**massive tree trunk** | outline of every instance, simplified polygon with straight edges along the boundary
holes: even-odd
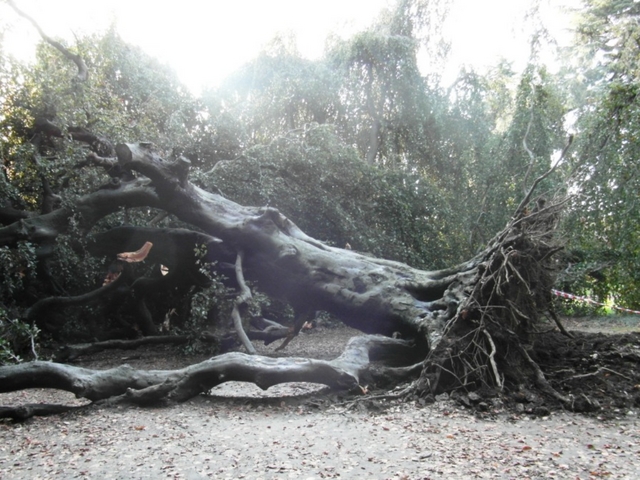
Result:
[[[335,315],[348,325],[368,333],[376,333],[390,336],[395,332],[422,342],[426,351],[440,338],[446,322],[454,316],[465,297],[464,288],[476,275],[481,256],[450,270],[428,272],[412,268],[404,264],[370,257],[353,251],[332,247],[308,236],[275,208],[241,206],[219,195],[204,191],[188,181],[188,162],[182,158],[174,162],[165,162],[149,148],[138,144],[116,146],[121,167],[135,170],[150,178],[163,208],[184,221],[200,228],[210,235],[221,239],[224,247],[244,253],[244,267],[248,278],[257,282],[258,288],[270,295],[285,299],[299,312],[325,310]]]
[[[156,259],[185,274],[197,277],[192,246],[202,241],[212,258],[228,260],[236,258],[237,281],[242,288],[245,276],[266,294],[286,300],[293,306],[298,319],[305,319],[310,312],[321,310],[332,313],[346,324],[367,333],[410,339],[416,347],[405,358],[409,373],[421,372],[412,390],[422,395],[452,388],[486,385],[499,388],[528,376],[546,393],[566,404],[570,401],[551,388],[524,346],[542,311],[554,318],[549,290],[552,285],[550,258],[559,249],[550,241],[560,204],[530,211],[526,208],[532,197],[529,191],[508,226],[493,239],[484,250],[469,261],[446,270],[422,271],[397,262],[369,257],[353,251],[332,247],[308,236],[275,208],[241,206],[219,195],[208,192],[188,182],[189,161],[182,158],[166,162],[147,144],[121,144],[116,147],[117,161],[122,171],[147,177],[127,182],[77,200],[86,229],[119,205],[153,205],[202,230],[205,234],[172,230],[118,229],[95,237],[94,253],[116,252],[135,237],[137,249],[146,241],[157,242]],[[25,238],[48,242],[65,229],[69,207],[36,217],[30,217],[0,229],[0,244]],[[123,394],[122,388],[142,389],[158,387],[142,395],[145,399],[166,397],[172,389],[158,386],[162,382],[191,382],[191,373],[183,371],[175,373],[138,373],[144,385],[123,382],[119,391],[106,390],[104,397]],[[29,366],[2,367],[4,390],[40,386],[36,380],[21,379],[45,368],[40,363]],[[252,375],[241,374],[242,379],[261,384],[270,367],[265,359],[252,361]],[[62,369],[57,371],[73,385],[94,373]],[[305,372],[304,380],[338,385],[326,380],[313,368]],[[189,390],[194,395],[211,387],[209,380]],[[284,375],[281,381],[294,381],[302,377]],[[68,388],[54,380],[46,386]],[[176,394],[173,399],[184,399],[186,395]],[[287,340],[298,331],[299,323]]]

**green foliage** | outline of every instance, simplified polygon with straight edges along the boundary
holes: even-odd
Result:
[[[195,293],[191,298],[191,309],[189,319],[185,327],[187,331],[197,335],[205,328],[210,325],[209,316],[214,309],[217,317],[221,317],[230,318],[233,302],[230,296],[230,291],[226,286],[224,282],[225,278],[216,268],[216,263],[206,262],[206,246],[203,245],[196,247],[196,254],[200,272],[202,273],[209,279],[210,283],[206,288],[200,288],[196,289]]]
[[[200,107],[178,80],[172,71],[138,49],[123,42],[113,29],[104,34],[80,38],[71,50],[82,55],[89,68],[89,79],[85,82],[77,82],[75,66],[49,45],[43,43],[38,47],[36,63],[29,67],[0,54],[0,207],[11,207],[25,211],[27,215],[38,215],[43,197],[43,178],[47,179],[53,191],[61,197],[62,206],[71,207],[78,196],[94,191],[110,179],[101,168],[75,168],[87,156],[88,146],[71,140],[67,134],[70,127],[80,127],[106,138],[114,143],[143,140],[152,141],[169,156],[171,149],[186,150],[198,139]],[[0,299],[13,318],[22,318],[25,308],[46,295],[79,295],[100,286],[105,273],[102,265],[84,252],[83,239],[86,233],[78,228],[79,218],[72,216],[68,234],[58,236],[54,245],[40,245],[31,248],[39,255],[27,256],[22,245],[2,247],[0,258],[6,273],[0,281]],[[88,324],[100,310],[71,309],[56,333],[73,334],[89,328]],[[120,211],[101,222],[98,228],[125,223],[147,224],[151,211]],[[47,121],[59,128],[62,136],[39,133],[36,122]],[[36,261],[38,265],[37,276],[32,267]],[[27,270],[22,264],[32,262]]]
[[[640,129],[640,77],[638,69],[640,51],[638,47],[640,10],[637,3],[630,0],[587,0],[579,30],[580,41],[573,53],[580,61],[577,78],[572,84],[575,101],[580,106],[577,110],[577,153],[574,167],[576,171],[571,189],[577,193],[565,222],[570,248],[580,253],[570,267],[574,271],[584,271],[589,274],[581,281],[575,276],[574,288],[581,292],[590,289],[602,299],[612,298],[615,303],[633,308],[640,308],[640,241],[638,235],[638,227],[640,220],[640,167],[637,161],[640,155],[638,136]]]
[[[23,361],[21,356],[26,352],[30,352],[37,360],[37,338],[39,333],[39,329],[24,322],[18,319],[12,318],[6,310],[0,306],[0,365],[15,363],[19,363]]]
[[[0,130],[3,136],[3,161],[4,175],[10,186],[4,187],[20,197],[17,202],[33,210],[40,203],[41,177],[46,175],[55,191],[63,188],[66,194],[81,194],[92,190],[106,181],[106,174],[97,170],[76,170],[72,167],[86,157],[87,147],[71,140],[65,135],[60,138],[33,135],[35,119],[51,121],[66,134],[69,127],[82,127],[107,138],[113,143],[137,140],[152,141],[163,149],[184,148],[195,140],[198,115],[197,103],[180,83],[172,71],[136,48],[127,44],[112,29],[103,35],[80,38],[75,50],[84,57],[90,71],[88,82],[75,82],[75,66],[49,45],[43,43],[38,47],[37,62],[30,68],[3,57],[3,80],[0,84]]]
[[[398,9],[371,28],[345,40],[335,40],[328,53],[328,59],[341,76],[341,93],[343,109],[337,123],[344,138],[353,139],[361,155],[368,163],[394,167],[404,167],[418,165],[422,168],[436,165],[440,157],[435,152],[439,134],[432,112],[433,107],[427,83],[420,73],[417,63],[418,40],[414,37],[413,18],[408,9],[402,7],[411,2],[400,2]]]
[[[33,281],[36,276],[36,263],[35,246],[28,242],[19,242],[15,248],[10,248],[7,246],[0,246],[0,269],[3,273],[0,283],[0,301],[5,305],[11,305],[15,303],[15,299],[24,291],[29,281]]]
[[[448,112],[441,117],[442,130],[447,132],[445,156],[452,160],[438,180],[444,191],[451,193],[450,201],[454,216],[466,229],[467,240],[466,247],[472,251],[482,248],[491,237],[505,225],[536,178],[551,167],[551,160],[564,145],[566,141],[563,123],[565,109],[556,79],[547,73],[545,69],[531,65],[520,75],[516,75],[508,64],[502,63],[483,76],[469,70],[464,70],[449,91]],[[551,196],[562,183],[561,176],[553,176],[546,180],[536,193]]]
[[[226,197],[244,204],[273,206],[278,208],[308,234],[341,247],[348,243],[355,249],[386,258],[404,261],[417,266],[437,267],[457,258],[457,253],[447,241],[451,225],[437,187],[420,176],[394,171],[381,170],[364,164],[358,157],[354,149],[343,142],[331,126],[311,126],[306,132],[278,138],[269,144],[256,146],[248,150],[245,156],[235,160],[218,163],[212,171],[197,178],[203,187],[222,192]]]
[[[230,159],[240,154],[240,150],[257,144],[267,143],[279,135],[301,128],[310,123],[327,123],[335,121],[340,107],[338,79],[325,62],[303,59],[292,44],[277,37],[266,50],[227,79],[219,89],[206,92],[203,99],[208,118],[204,126],[209,132],[209,148],[202,148],[203,152],[211,154],[209,160]],[[208,143],[205,135],[203,142]]]
[[[32,294],[27,292],[27,288],[33,285],[36,275],[35,246],[26,242],[19,242],[16,248],[0,247],[0,269],[3,273],[0,282],[0,365],[10,363],[22,361],[21,355],[28,351],[36,355],[36,342],[39,331],[37,327],[28,324],[20,319],[20,300],[26,297],[33,298]]]
[[[503,61],[483,75],[466,69],[446,91],[436,75],[424,76],[418,68],[418,52],[425,47],[438,62],[443,58],[438,30],[447,1],[399,0],[369,28],[346,39],[330,38],[324,59],[302,59],[292,39],[278,37],[256,58],[199,100],[192,97],[169,69],[121,40],[113,29],[103,34],[79,39],[72,50],[83,55],[91,73],[87,83],[75,82],[75,67],[47,44],[40,45],[34,66],[23,66],[0,54],[0,194],[4,204],[36,214],[42,202],[42,178],[47,178],[65,206],[109,179],[100,169],[74,169],[88,150],[65,135],[69,126],[81,126],[116,142],[145,140],[155,142],[167,157],[179,152],[191,158],[193,181],[243,204],[276,206],[310,235],[341,247],[348,243],[356,250],[426,268],[445,267],[469,257],[502,228],[534,179],[548,168],[566,142],[567,111],[578,120],[569,127],[578,132],[571,164],[546,180],[538,192],[550,196],[563,187],[576,195],[562,226],[571,246],[564,267],[570,274],[561,281],[575,293],[587,292],[636,308],[640,302],[639,246],[638,134],[640,130],[638,22],[640,8],[633,0],[586,0],[579,40],[559,75],[553,75],[533,60],[520,74]],[[80,239],[85,232],[76,230],[60,238],[49,261],[54,283],[68,294],[82,293],[100,281],[100,265],[87,263]],[[2,247],[0,261],[8,274],[0,282],[0,293],[7,311],[30,304],[29,287],[43,292],[43,278],[35,278],[33,246]],[[221,278],[214,278],[210,290],[193,292],[191,329],[202,328],[215,303],[223,316],[229,304]],[[146,224],[155,212],[124,210],[98,223],[97,229],[124,223]],[[44,118],[61,128],[63,137],[35,135],[34,122]],[[258,298],[255,308],[269,307]],[[571,173],[571,184],[562,182]]]

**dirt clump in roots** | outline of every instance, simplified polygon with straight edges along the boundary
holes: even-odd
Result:
[[[530,414],[543,417],[553,411],[566,410],[608,418],[620,417],[640,407],[640,333],[610,334],[573,331],[573,339],[558,332],[540,333],[527,351],[532,360],[543,370],[548,384],[563,397],[569,399],[568,403],[559,400],[552,395],[548,395],[530,380],[531,376],[526,365],[511,366],[508,370],[512,375],[505,379],[505,388],[501,391],[486,385],[481,386],[473,391],[456,390],[450,393],[450,397],[455,399],[462,405],[480,412],[497,413],[507,410],[519,414]],[[516,375],[521,369],[523,374]]]

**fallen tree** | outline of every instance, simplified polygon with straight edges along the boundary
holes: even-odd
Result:
[[[242,206],[189,182],[189,161],[181,156],[167,162],[148,144],[121,144],[116,147],[118,167],[131,179],[79,199],[74,207],[62,207],[50,213],[26,218],[0,229],[0,239],[7,243],[25,239],[36,243],[49,242],[68,227],[63,218],[79,208],[87,211],[83,218],[87,231],[97,219],[113,211],[113,205],[152,205],[205,232],[135,228],[117,229],[95,237],[93,249],[97,255],[141,248],[145,242],[157,243],[158,249],[146,248],[151,261],[169,265],[169,272],[191,285],[203,280],[193,256],[193,244],[205,244],[209,261],[235,261],[236,286],[246,289],[245,277],[255,283],[265,294],[286,300],[295,310],[295,325],[289,329],[277,328],[277,338],[286,337],[282,349],[298,332],[316,310],[328,311],[350,326],[367,333],[406,339],[413,344],[413,354],[405,356],[404,371],[415,375],[410,391],[423,396],[459,388],[474,389],[483,385],[499,389],[532,381],[546,394],[569,407],[572,400],[553,389],[528,351],[531,335],[536,330],[541,314],[547,314],[562,329],[552,310],[550,291],[553,282],[552,257],[560,248],[552,240],[561,203],[533,203],[532,194],[542,177],[536,180],[504,230],[491,240],[485,249],[470,260],[447,270],[421,271],[401,263],[370,257],[348,249],[331,247],[305,234],[276,208]],[[94,373],[38,362],[0,368],[2,391],[39,387],[63,388],[95,401],[125,395],[146,404],[155,401],[181,401],[212,388],[212,380],[194,382],[190,368],[174,372],[134,372],[121,379],[121,370]],[[290,360],[278,375],[278,381],[309,381],[345,387],[337,378],[349,377],[349,389],[358,383],[358,374],[342,367],[350,349],[331,366],[333,381],[318,373],[327,367],[306,369],[302,378],[298,372],[301,360]],[[234,355],[213,361],[243,373],[250,365],[251,374],[239,373],[236,378],[266,387],[274,383],[265,382],[275,364],[271,360]],[[65,300],[43,299],[29,311],[34,318],[47,310],[42,307]],[[83,382],[98,375],[108,388],[87,389]],[[359,354],[358,369],[365,369],[367,355]],[[189,383],[189,387],[175,394],[177,384]],[[236,322],[239,336],[244,333],[242,325]],[[100,197],[109,196],[108,209]],[[244,289],[238,305],[249,295]]]
[[[348,390],[358,386],[366,374],[383,383],[411,380],[403,395],[429,396],[452,390],[471,391],[483,386],[499,392],[532,384],[550,398],[568,408],[574,408],[574,399],[552,387],[532,347],[545,314],[567,335],[553,311],[550,293],[554,274],[553,256],[560,248],[552,237],[563,201],[545,202],[534,194],[538,185],[555,167],[534,181],[504,229],[470,260],[445,270],[427,271],[328,245],[309,236],[275,208],[242,206],[222,196],[204,190],[189,182],[190,161],[179,155],[166,159],[147,143],[114,146],[110,139],[89,130],[104,113],[91,114],[86,105],[89,74],[84,59],[45,34],[35,21],[9,1],[9,5],[35,26],[44,40],[78,68],[71,90],[62,94],[73,96],[82,115],[66,117],[87,126],[55,124],[56,108],[44,97],[38,101],[42,108],[28,108],[34,121],[24,121],[23,109],[31,102],[15,102],[19,128],[11,127],[34,150],[27,156],[42,183],[40,215],[25,206],[25,198],[34,203],[33,184],[26,194],[4,199],[0,207],[0,247],[35,246],[39,287],[35,295],[26,287],[19,302],[10,301],[15,313],[28,305],[23,321],[55,333],[67,322],[58,313],[82,305],[129,303],[126,334],[144,338],[115,339],[71,347],[60,352],[61,360],[108,348],[129,348],[148,343],[189,341],[183,335],[160,336],[176,313],[178,324],[190,315],[189,299],[195,291],[209,285],[208,265],[230,270],[229,287],[237,294],[231,314],[236,333],[249,353],[254,349],[250,340],[283,341],[279,348],[285,348],[315,311],[324,310],[363,332],[381,335],[353,341],[342,356],[328,363],[301,359],[278,360],[235,353],[173,372],[137,371],[124,366],[104,371],[93,371],[56,363],[36,362],[0,367],[0,392],[40,387],[64,389],[95,402],[131,402],[141,404],[183,401],[225,380],[251,381],[264,388],[279,382],[310,381]],[[61,235],[90,236],[87,250],[96,256],[106,256],[112,263],[102,285],[89,292],[70,294],[56,282],[49,263]],[[77,197],[56,194],[42,158],[56,162],[66,140],[85,143],[91,151],[81,160],[65,153],[65,159],[75,161],[73,168],[61,168],[56,183],[66,189],[79,169],[100,168],[110,180],[90,194],[79,188]],[[253,287],[294,307],[295,321],[290,328],[248,312]],[[123,132],[136,125],[153,80],[143,85],[142,103],[130,101],[129,91],[118,103],[135,113],[112,132]],[[65,407],[43,405],[1,409],[0,415],[18,418],[64,411]],[[141,208],[163,212],[144,226],[126,226],[128,210]],[[124,210],[124,220],[115,228],[90,235],[100,220]],[[188,228],[149,228],[166,215],[173,215]],[[527,144],[533,113],[522,145],[532,160],[522,182],[527,185],[536,157]],[[393,368],[370,364],[380,350],[392,354]],[[150,309],[162,297],[186,299],[181,306]],[[154,268],[134,268],[129,263],[143,260]],[[28,269],[19,263],[16,269],[19,278]],[[218,341],[209,331],[203,334],[210,340]],[[121,77],[110,70],[105,78]],[[163,126],[167,110],[160,108]],[[593,375],[611,368],[602,366]],[[587,374],[572,377],[581,381]],[[427,218],[424,212],[412,215]],[[36,351],[32,334],[30,345]]]

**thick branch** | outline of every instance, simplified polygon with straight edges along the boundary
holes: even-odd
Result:
[[[70,306],[85,305],[93,302],[116,290],[121,284],[123,276],[119,276],[116,280],[88,293],[71,297],[67,296],[49,297],[40,300],[30,307],[27,311],[26,316],[28,320],[34,320],[44,315],[44,313]]]
[[[462,278],[473,277],[479,258],[447,271],[425,272],[400,263],[368,257],[352,251],[328,246],[306,235],[291,221],[275,209],[241,206],[222,197],[203,190],[180,178],[180,163],[163,161],[148,144],[122,144],[115,147],[122,168],[135,170],[151,179],[165,210],[215,236],[244,253],[243,266],[246,277],[267,294],[287,300],[298,311],[324,310],[334,314],[349,325],[368,333],[378,333],[390,336],[396,331],[405,336],[422,339],[424,343],[437,342],[447,321],[455,314],[457,306],[465,297]]]
[[[134,181],[123,183],[116,189],[102,189],[79,198],[72,205],[59,208],[47,214],[30,216],[0,229],[0,245],[14,245],[19,241],[26,240],[36,244],[51,243],[61,234],[67,233],[70,225],[69,220],[74,215],[81,220],[80,227],[87,232],[99,220],[123,207],[149,206],[154,207],[159,207],[158,198],[153,190],[149,187],[149,181],[145,179],[139,179]]]
[[[15,208],[6,202],[4,202],[0,208],[0,225],[6,226],[18,221],[22,220],[34,215],[34,213],[23,210],[19,210]]]
[[[222,355],[195,365],[172,371],[150,370],[137,370],[126,365],[108,370],[94,370],[63,364],[39,361],[10,366],[0,367],[0,393],[32,388],[52,388],[73,392],[77,397],[97,401],[120,396],[120,400],[146,404],[152,401],[183,402],[220,384],[229,381],[252,382],[264,390],[279,383],[296,382],[307,382],[318,383],[341,389],[350,389],[358,385],[360,375],[368,369],[370,361],[390,358],[402,358],[404,362],[411,363],[419,353],[406,341],[378,336],[353,337],[341,356],[331,361],[297,358],[273,358],[248,355],[236,352]]]

